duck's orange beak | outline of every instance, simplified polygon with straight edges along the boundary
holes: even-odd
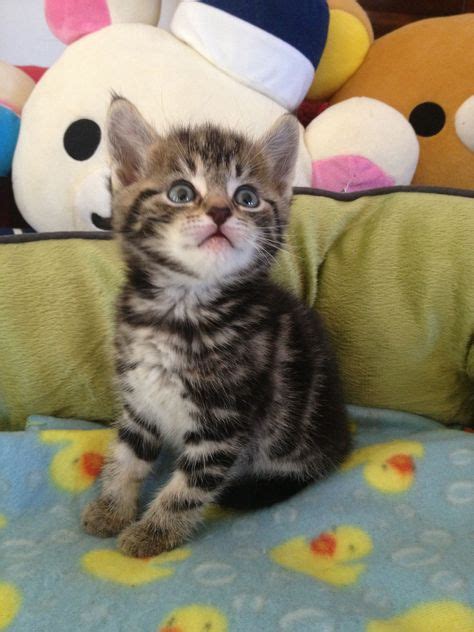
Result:
[[[397,470],[400,474],[404,475],[409,474],[413,474],[415,470],[415,465],[412,457],[406,454],[398,454],[391,457],[386,461],[389,466]]]
[[[88,476],[95,478],[99,475],[101,471],[104,464],[104,457],[102,454],[95,452],[87,452],[82,455],[80,462],[80,466],[83,472]]]
[[[336,549],[337,543],[335,536],[329,533],[322,533],[316,538],[311,541],[310,546],[313,553],[317,555],[329,557],[333,557],[335,553]]]
[[[181,632],[183,631],[179,628],[174,626],[168,627],[170,626],[166,626],[161,628],[160,628],[159,632]]]

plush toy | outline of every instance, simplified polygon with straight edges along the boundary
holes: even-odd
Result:
[[[279,0],[271,3],[227,0],[184,1],[178,6],[171,25],[171,33],[141,22],[157,22],[159,3],[141,1],[133,4],[117,0],[90,0],[63,2],[46,0],[47,18],[54,31],[66,42],[74,41],[43,78],[31,96],[25,109],[13,170],[13,179],[16,201],[25,219],[38,231],[107,229],[110,225],[109,159],[102,132],[112,90],[130,99],[160,132],[174,124],[210,121],[259,136],[285,111],[295,110],[308,92],[327,42],[329,10],[326,0],[306,0],[298,2],[298,11],[286,0]],[[301,128],[301,142],[294,184],[305,186],[311,184],[311,156]],[[336,35],[324,53],[330,65],[338,45]],[[338,31],[342,39],[353,26]],[[353,0],[343,0],[349,8],[357,4]],[[351,67],[342,72],[344,79],[353,71]],[[351,46],[345,48],[345,58],[351,55]],[[351,16],[351,25],[358,20],[357,16]]]
[[[20,118],[23,107],[34,87],[35,83],[31,77],[20,69],[0,60],[0,176],[6,176],[10,173],[14,152],[17,142],[20,126]]]
[[[381,101],[364,97],[353,98],[328,108],[318,117],[311,122],[307,130],[307,143],[313,158],[312,169],[312,185],[316,188],[332,191],[349,192],[406,184],[411,181],[419,159],[419,146],[415,132],[411,126],[397,110]]]
[[[330,11],[328,35],[322,58],[314,76],[313,82],[307,95],[297,112],[299,119],[305,127],[329,105],[324,101],[329,97],[354,74],[363,61],[374,39],[372,27],[367,15],[356,0],[327,0]]]
[[[311,123],[307,131],[307,140],[313,159],[313,185],[335,191],[351,191],[396,184],[433,185],[460,188],[474,188],[474,90],[472,80],[474,73],[474,13],[424,20],[403,27],[375,41],[358,70],[330,99],[330,107]]]
[[[308,99],[321,101],[329,97],[355,73],[364,60],[374,39],[373,29],[367,14],[355,0],[327,0],[330,12],[328,35],[322,58],[314,77],[313,82],[307,95]]]

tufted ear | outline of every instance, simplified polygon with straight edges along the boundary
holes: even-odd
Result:
[[[106,126],[109,152],[111,158],[113,178],[124,186],[130,185],[145,175],[148,152],[152,144],[158,141],[159,137],[155,131],[145,120],[137,108],[129,100],[114,94],[108,113]]]
[[[160,16],[161,0],[44,0],[46,19],[50,29],[57,38],[68,45],[90,33],[94,32],[112,24],[128,22],[143,23],[157,25]]]
[[[262,149],[262,153],[267,156],[271,166],[274,182],[290,186],[298,154],[300,128],[296,117],[290,114],[284,114],[278,119],[260,140],[259,145]]]

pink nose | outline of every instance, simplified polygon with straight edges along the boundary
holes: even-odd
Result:
[[[223,225],[232,214],[230,208],[226,207],[212,207],[206,212],[213,220],[217,226]]]
[[[356,155],[340,155],[331,158],[313,161],[313,172],[312,185],[316,188],[337,192],[346,192],[359,191],[390,186],[395,185],[395,180],[377,165],[364,157]]]

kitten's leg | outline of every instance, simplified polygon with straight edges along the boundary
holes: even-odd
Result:
[[[285,475],[249,473],[233,481],[221,491],[216,500],[220,506],[241,511],[249,511],[271,506],[286,500],[301,491],[315,480],[311,478],[298,478]]]
[[[184,450],[177,463],[177,467],[170,481],[157,495],[141,519],[124,530],[119,538],[119,548],[126,554],[137,557],[149,557],[174,548],[184,543],[199,523],[205,506],[213,501],[228,478],[229,472],[238,455],[239,447],[236,441],[215,442],[202,440],[197,443],[187,443]]]
[[[107,460],[101,475],[102,488],[99,498],[89,504],[85,509],[82,516],[83,529],[89,534],[104,537],[115,536],[136,519],[140,486],[142,482],[150,472],[152,465],[159,453],[161,443],[158,432],[152,433],[146,430],[135,420],[131,411],[125,410],[118,425],[118,438],[112,448],[111,455]]]

